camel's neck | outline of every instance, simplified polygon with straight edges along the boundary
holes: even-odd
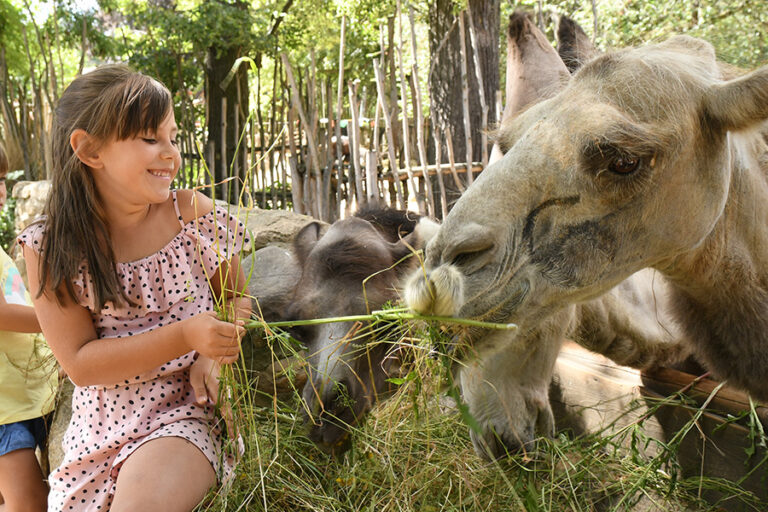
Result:
[[[768,400],[768,314],[768,167],[758,159],[746,159],[738,155],[739,147],[735,147],[729,197],[722,216],[709,236],[699,247],[679,257],[663,270],[674,287],[674,300],[682,323],[704,362],[720,376],[752,391],[754,396],[761,396],[757,390],[765,388],[761,397]]]

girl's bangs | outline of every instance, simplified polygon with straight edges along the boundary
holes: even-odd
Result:
[[[148,131],[153,133],[167,116],[171,110],[172,104],[170,93],[161,83],[143,75],[136,75],[132,83],[124,92],[116,121],[116,140],[122,140],[133,137]]]

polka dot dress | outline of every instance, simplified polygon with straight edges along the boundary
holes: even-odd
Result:
[[[231,472],[231,462],[221,455],[221,433],[216,423],[212,406],[197,406],[189,380],[189,368],[196,354],[191,352],[146,373],[110,387],[76,387],[73,395],[71,419],[63,441],[64,461],[50,475],[49,511],[109,510],[115,483],[122,462],[143,443],[159,437],[181,437],[196,445],[206,456],[220,476]],[[90,310],[99,338],[119,338],[148,331],[214,309],[214,300],[208,281],[216,271],[221,261],[237,254],[249,240],[244,225],[226,211],[219,208],[184,225],[179,211],[175,190],[173,200],[182,229],[161,251],[136,261],[117,264],[124,290],[135,304],[116,307],[110,302],[100,311],[95,311],[92,281],[84,265],[74,283],[78,302]],[[25,229],[18,241],[39,250],[44,235],[41,223]]]

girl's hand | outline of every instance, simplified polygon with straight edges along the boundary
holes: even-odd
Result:
[[[225,314],[227,319],[235,318],[237,320],[242,320],[243,322],[247,322],[251,319],[252,307],[252,302],[250,297],[243,296],[228,299],[224,307]]]
[[[215,312],[205,312],[180,322],[184,341],[191,350],[195,350],[201,354],[221,364],[233,363],[237,360],[240,350],[240,340],[245,333],[244,322],[238,319],[233,323],[219,320]]]
[[[221,365],[215,361],[204,356],[200,355],[196,361],[190,366],[190,382],[195,394],[195,399],[196,403],[202,406],[208,404],[215,404],[218,399],[219,379],[221,369]]]

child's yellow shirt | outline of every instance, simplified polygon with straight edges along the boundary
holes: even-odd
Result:
[[[46,342],[40,334],[0,331],[0,425],[41,417],[53,410],[58,382],[55,360]],[[9,256],[0,247],[0,287],[7,303],[33,306],[32,302],[17,268]]]

